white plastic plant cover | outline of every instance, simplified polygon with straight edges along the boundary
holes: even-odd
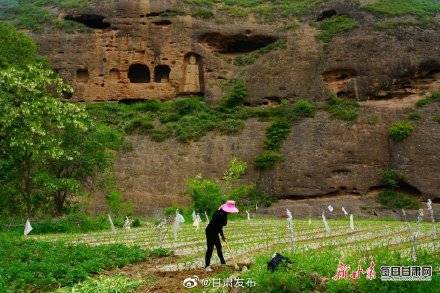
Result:
[[[354,218],[353,214],[350,214],[350,222],[349,226],[350,224],[350,229],[353,230],[355,230],[354,222]]]
[[[247,216],[247,220],[250,221],[251,219],[250,218],[250,214],[247,210],[246,212]]]
[[[323,210],[322,215],[322,219],[324,224],[325,230],[328,233],[332,232],[331,231],[330,227],[327,221],[325,216],[325,212]]]
[[[33,229],[32,227],[29,219],[28,218],[25,224],[24,230],[24,234],[25,236],[29,234]]]
[[[334,209],[331,204],[330,206],[329,204],[328,209],[330,212],[333,212]]]
[[[433,210],[432,206],[432,202],[431,199],[428,199],[427,202],[427,208],[430,212],[431,211]]]
[[[290,220],[294,218],[293,217],[291,211],[288,209],[286,209],[286,213],[289,221]]]
[[[195,229],[196,231],[199,230],[201,221],[201,218],[199,214],[196,214],[195,218],[194,216],[193,227],[197,228]]]
[[[185,222],[185,221],[184,217],[180,214],[179,210],[176,210],[176,214],[175,219],[173,226],[173,229],[174,239],[177,240],[178,231],[180,230],[180,225]]]
[[[112,219],[110,214],[108,214],[108,219],[110,224],[111,230],[112,232],[116,232],[116,228],[115,227]]]
[[[342,205],[342,210],[345,216],[346,215],[347,217],[348,213]]]
[[[127,217],[129,216],[126,216],[126,218],[124,222],[123,228],[127,230],[130,230],[131,228],[132,221]]]
[[[432,205],[432,203],[431,199],[428,199],[427,204],[427,208],[431,219],[432,225],[432,234],[435,240],[437,232],[436,231],[435,221],[434,212]]]
[[[291,249],[293,250],[295,246],[295,236],[293,224],[293,216],[290,210],[288,209],[286,209],[287,219],[287,229],[288,235],[290,239]]]

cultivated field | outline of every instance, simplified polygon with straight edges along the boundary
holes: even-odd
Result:
[[[410,224],[400,221],[362,220],[355,221],[355,230],[350,229],[348,219],[329,220],[331,232],[326,232],[322,220],[294,220],[294,234],[293,240],[287,229],[287,221],[283,219],[254,218],[250,220],[238,220],[230,221],[225,229],[225,234],[231,250],[224,249],[225,258],[230,261],[232,254],[239,263],[252,263],[253,256],[270,251],[285,251],[293,248],[295,252],[333,248],[343,255],[359,250],[367,251],[381,247],[386,247],[391,250],[400,251],[409,256],[411,248],[411,236],[418,231],[414,222]],[[171,224],[159,228],[151,223],[144,223],[142,227],[129,230],[122,230],[80,234],[66,234],[35,236],[30,237],[44,241],[52,241],[59,240],[74,243],[84,243],[92,245],[111,244],[118,243],[150,249],[159,247],[168,248],[174,251],[178,257],[170,263],[162,263],[155,266],[158,271],[175,271],[193,269],[203,267],[203,260],[206,247],[204,236],[204,224],[197,230],[190,224],[186,223],[182,225],[175,240]],[[424,249],[437,253],[440,247],[439,238],[434,239],[432,233],[432,223],[420,223],[417,239],[417,249]],[[216,256],[213,264],[217,262]]]

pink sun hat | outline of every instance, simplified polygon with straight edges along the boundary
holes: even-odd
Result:
[[[237,213],[240,211],[236,208],[235,203],[236,205],[235,201],[231,200],[227,200],[225,204],[221,205],[219,209],[221,209],[226,212],[229,213]]]

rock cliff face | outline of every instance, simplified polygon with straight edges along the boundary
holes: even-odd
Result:
[[[83,23],[89,28],[84,31],[71,34],[47,33],[35,36],[43,51],[60,74],[76,86],[75,100],[95,101],[160,98],[169,99],[184,94],[204,93],[209,100],[218,100],[222,95],[222,81],[240,75],[246,82],[251,95],[250,103],[265,103],[278,99],[304,96],[319,99],[326,97],[329,91],[341,96],[360,99],[390,98],[397,95],[403,96],[432,89],[434,81],[439,79],[440,63],[440,35],[437,29],[423,29],[403,26],[390,33],[374,30],[374,16],[354,5],[331,0],[324,6],[315,8],[315,12],[296,29],[285,30],[281,21],[268,24],[257,23],[252,19],[223,19],[222,23],[197,19],[187,15],[182,1],[137,0],[133,1],[122,1],[96,2],[83,10],[60,14],[61,17]],[[350,15],[360,24],[358,28],[335,39],[326,47],[315,37],[316,29],[308,24],[315,24],[325,16],[319,15],[327,11]],[[236,58],[272,44],[277,41],[286,42],[286,48],[275,50],[258,58],[254,64],[243,67],[233,65]],[[192,56],[198,70],[187,70]]]
[[[439,198],[440,184],[439,138],[440,124],[432,121],[431,113],[440,110],[437,104],[427,108],[411,139],[400,143],[391,142],[388,137],[387,129],[391,122],[403,116],[404,110],[372,107],[366,104],[357,123],[339,121],[329,117],[327,113],[319,112],[316,116],[294,124],[292,132],[281,151],[286,159],[273,170],[261,172],[251,167],[244,180],[248,182],[256,182],[267,192],[279,198],[294,199],[337,196],[346,194],[357,195],[365,195],[380,185],[382,171],[389,166],[400,170],[415,193],[420,193],[425,198],[434,198],[435,203]],[[182,144],[172,140],[160,143],[154,142],[144,136],[133,136],[129,138],[133,145],[134,150],[120,156],[115,168],[118,180],[127,197],[134,202],[137,212],[149,214],[173,203],[187,204],[190,198],[183,196],[186,178],[200,174],[216,178],[221,177],[230,159],[235,156],[247,161],[250,167],[257,155],[262,150],[266,123],[252,120],[247,123],[243,132],[236,136],[223,136],[211,134],[192,144]]]
[[[285,160],[272,171],[260,172],[252,168],[244,180],[256,182],[269,193],[282,198],[311,197],[344,193],[365,194],[380,184],[380,173],[386,166],[396,168],[404,174],[409,185],[426,197],[440,198],[440,124],[431,118],[440,111],[438,103],[423,108],[414,134],[404,142],[394,143],[389,140],[387,130],[391,122],[403,117],[420,97],[431,91],[440,89],[440,35],[438,27],[401,26],[385,33],[374,28],[376,17],[356,5],[339,1],[329,1],[317,7],[293,29],[286,29],[286,22],[279,20],[264,25],[252,17],[204,20],[185,13],[185,1],[171,0],[121,0],[117,1],[96,1],[85,9],[61,13],[60,17],[83,23],[89,29],[71,34],[48,32],[33,35],[53,66],[76,90],[72,99],[79,101],[102,101],[152,99],[169,99],[188,94],[203,94],[208,101],[216,103],[223,95],[223,85],[226,80],[239,77],[244,80],[248,89],[250,105],[268,104],[305,97],[319,101],[327,99],[331,93],[341,97],[363,101],[360,119],[352,123],[338,121],[323,112],[293,125],[293,130],[282,150]],[[219,177],[232,157],[237,156],[251,163],[262,149],[266,126],[264,122],[249,121],[244,131],[236,136],[208,135],[197,142],[182,144],[172,140],[158,143],[141,136],[132,136],[133,151],[121,154],[115,168],[118,180],[127,197],[133,201],[138,212],[147,213],[173,203],[186,203],[189,199],[182,197],[185,179],[198,173]],[[336,37],[327,45],[316,39],[316,23],[334,14],[349,15],[359,23],[357,28]],[[263,54],[245,66],[237,66],[237,58],[260,52],[262,48],[276,44],[286,44]]]

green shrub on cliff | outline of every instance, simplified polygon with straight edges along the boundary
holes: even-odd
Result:
[[[358,111],[360,106],[358,102],[350,100],[340,98],[336,97],[332,97],[328,102],[328,108],[327,106],[328,111],[332,114],[332,116],[338,119],[346,121],[351,121],[356,120],[359,114]]]
[[[275,121],[267,128],[266,132],[265,149],[270,150],[277,150],[281,147],[283,142],[285,141],[289,134],[291,130],[291,123],[286,119],[279,119]]]
[[[269,150],[267,150],[258,155],[254,162],[256,167],[260,170],[269,170],[274,168],[278,162],[279,162],[283,160],[283,158],[281,154],[275,151]]]
[[[396,188],[400,186],[400,184],[404,182],[405,180],[404,176],[402,175],[396,170],[392,168],[387,168],[383,170],[381,176],[382,178],[380,183],[389,188]]]
[[[439,123],[440,123],[440,114],[437,114],[433,116],[433,121]]]
[[[357,27],[358,27],[358,23],[354,19],[349,16],[343,15],[339,16],[334,16],[330,18],[325,19],[319,23],[318,27],[320,31],[317,37],[322,41],[326,43],[330,42],[335,36],[341,33],[350,31]]]
[[[403,141],[405,139],[411,135],[415,128],[414,124],[410,122],[405,120],[401,120],[394,123],[388,130],[389,135],[394,141],[399,142]]]
[[[0,22],[0,69],[5,67],[9,65],[15,65],[21,67],[27,64],[35,63],[37,61],[41,59],[37,54],[37,47],[30,37],[21,32],[19,32],[12,26],[4,22]]]
[[[304,99],[298,99],[293,106],[293,112],[294,118],[302,118],[313,117],[316,111],[316,107],[315,106],[311,101]]]
[[[405,194],[390,190],[386,190],[388,191],[383,191],[379,193],[377,198],[378,202],[382,204],[385,207],[392,209],[403,209],[401,208],[410,209],[419,209],[420,207],[420,202],[415,198],[406,194]]]
[[[28,29],[34,31],[39,31],[46,27],[60,28],[68,31],[75,29],[82,28],[83,26],[76,22],[67,21],[62,19],[59,19],[57,10],[65,10],[82,8],[88,4],[89,0],[7,0],[6,5],[0,2],[0,7],[4,8],[0,16],[0,20],[5,20],[20,28]]]
[[[233,108],[242,105],[245,101],[248,96],[248,92],[245,84],[242,80],[238,79],[233,79],[226,84],[226,94],[224,98],[223,99],[222,106],[225,108]]]
[[[426,106],[435,102],[440,102],[440,92],[438,91],[436,91],[431,94],[431,95],[416,102],[416,107],[421,107]]]

